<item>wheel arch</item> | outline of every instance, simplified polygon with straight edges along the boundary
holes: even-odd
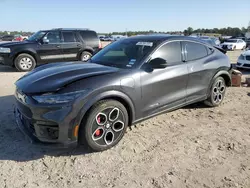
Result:
[[[84,119],[90,110],[93,105],[98,102],[102,100],[106,100],[110,99],[112,100],[116,100],[123,104],[127,111],[129,116],[129,126],[132,125],[133,122],[135,117],[135,108],[133,103],[131,99],[125,94],[119,91],[106,91],[108,92],[104,92],[94,97],[91,97],[89,101],[88,99],[88,102],[83,105],[85,106],[81,109],[80,113],[79,118],[77,121],[80,126],[81,124],[81,123]]]
[[[226,70],[221,70],[217,71],[211,80],[208,88],[207,94],[208,94],[210,90],[215,79],[219,77],[222,77],[225,81],[226,86],[229,87],[232,85],[231,74]]]
[[[90,48],[83,48],[85,49],[81,49],[78,54],[78,57],[77,57],[80,61],[81,55],[83,52],[88,52],[92,54],[93,56],[94,50]]]
[[[26,54],[31,55],[35,60],[37,64],[37,62],[38,60],[35,52],[28,50],[21,50],[23,51],[16,52],[13,56],[13,65],[15,60],[18,56],[18,55],[22,54]]]

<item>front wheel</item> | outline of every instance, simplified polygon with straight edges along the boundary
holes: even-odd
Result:
[[[209,96],[207,100],[204,103],[209,106],[211,107],[215,107],[220,105],[222,102],[225,96],[226,91],[226,87],[225,80],[221,77],[219,77],[215,79],[213,83],[208,96]]]
[[[114,146],[121,140],[125,133],[128,125],[128,113],[124,105],[119,102],[115,100],[103,100],[96,103],[90,110],[85,119],[81,124],[79,135],[79,139],[80,143],[84,145],[93,151],[101,151],[106,150]]]
[[[24,53],[19,55],[15,58],[15,59],[14,63],[17,70],[21,72],[25,72],[30,71],[34,69],[36,65],[36,61],[35,60],[31,55]]]

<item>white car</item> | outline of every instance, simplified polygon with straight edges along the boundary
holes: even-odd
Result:
[[[243,68],[250,69],[250,50],[248,50],[244,52],[239,56],[236,67],[239,68]]]
[[[247,45],[246,46],[246,42],[241,39],[229,39],[227,40],[223,43],[221,45],[222,48],[226,50],[241,50],[245,49]]]

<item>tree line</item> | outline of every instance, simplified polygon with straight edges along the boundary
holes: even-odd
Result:
[[[191,27],[189,27],[183,31],[178,31],[160,32],[152,30],[146,31],[136,31],[118,32],[104,33],[100,33],[98,34],[107,35],[125,35],[130,36],[148,34],[154,34],[159,33],[175,35],[187,35],[187,36],[195,33],[196,34],[212,34],[228,36],[244,36],[246,32],[250,32],[250,26],[247,28],[244,27],[240,28],[236,27],[218,28],[208,29],[202,28],[194,29]],[[0,36],[6,35],[10,34],[11,35],[19,34],[27,36],[28,35],[29,36],[33,34],[33,32],[17,31],[10,31],[12,32],[4,31],[0,31]]]
[[[194,29],[191,27],[189,27],[183,31],[178,31],[162,32],[158,32],[153,30],[145,31],[136,31],[118,32],[105,33],[101,33],[99,34],[110,35],[125,35],[130,36],[146,34],[154,34],[159,33],[175,35],[185,35],[187,36],[193,34],[215,34],[221,36],[244,36],[246,32],[250,32],[250,26],[247,28],[244,27],[240,28],[236,27],[218,28],[208,29],[202,28]]]
[[[33,32],[18,31],[9,31],[11,32],[7,31],[0,31],[0,36],[9,35],[13,35],[20,34],[24,36],[29,36],[33,34]]]

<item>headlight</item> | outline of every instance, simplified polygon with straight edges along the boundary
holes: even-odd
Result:
[[[79,91],[73,92],[61,94],[46,94],[38,96],[32,96],[33,100],[34,98],[38,103],[49,104],[58,104],[70,102],[74,100],[82,95],[88,91],[86,90],[83,90]]]
[[[0,53],[10,53],[11,52],[10,48],[8,48],[0,47]]]

